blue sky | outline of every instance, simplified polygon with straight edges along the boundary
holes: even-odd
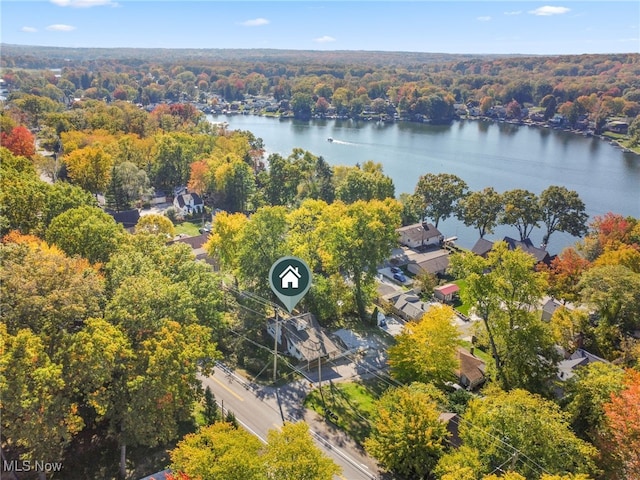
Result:
[[[323,1],[224,1],[202,0],[189,1],[127,0],[3,0],[0,4],[1,22],[0,40],[5,43],[75,47],[225,48],[259,48],[321,50],[371,50],[456,53],[547,54],[618,53],[640,52],[640,1],[544,1],[540,2],[510,1]]]

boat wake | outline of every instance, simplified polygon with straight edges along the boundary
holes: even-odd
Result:
[[[352,145],[354,146],[358,144],[356,143],[350,142],[333,139],[332,138],[331,143],[345,145]]]

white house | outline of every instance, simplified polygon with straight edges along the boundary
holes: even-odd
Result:
[[[301,277],[299,272],[298,267],[294,267],[290,265],[278,276],[281,280],[281,287],[287,289],[291,288],[296,290],[298,287],[298,281]]]
[[[189,193],[185,192],[179,194],[174,197],[173,205],[179,213],[183,215],[187,215],[195,213],[202,213],[204,210],[204,204],[201,198],[195,193]]]
[[[400,234],[399,242],[403,245],[410,248],[416,248],[432,246],[438,246],[444,241],[444,237],[436,227],[430,223],[425,222],[398,228],[396,231]]]

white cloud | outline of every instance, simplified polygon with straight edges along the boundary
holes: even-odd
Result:
[[[270,23],[271,22],[267,19],[263,18],[258,18],[254,19],[250,19],[240,23],[240,25],[248,27],[253,27],[266,25]]]
[[[321,43],[326,43],[335,42],[336,40],[335,38],[327,35],[320,37],[314,39],[314,42]]]
[[[504,12],[504,15],[511,16],[519,15],[522,14],[522,11],[507,11],[509,12]]]
[[[88,8],[96,6],[119,6],[118,3],[114,2],[111,0],[50,0],[50,2],[56,5],[63,7],[84,8]]]
[[[528,13],[538,16],[547,16],[558,15],[567,13],[571,10],[567,7],[553,6],[544,6],[538,8],[534,10],[529,11]]]
[[[491,20],[492,17],[490,16],[479,16],[481,17],[477,17],[477,20],[482,22],[486,22]]]
[[[70,25],[60,24],[54,24],[46,27],[46,30],[52,31],[56,31],[67,32],[72,31],[76,29],[76,27]]]
[[[28,26],[25,26],[21,28],[22,33],[23,32],[30,33],[34,33],[38,31],[36,28]]]

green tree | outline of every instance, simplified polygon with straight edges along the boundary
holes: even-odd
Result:
[[[295,118],[306,120],[310,118],[312,111],[314,103],[311,95],[303,92],[299,92],[294,94],[291,100],[290,104]]]
[[[219,414],[219,408],[216,399],[211,389],[208,385],[205,390],[204,397],[204,404],[203,415],[205,420],[208,425],[215,423],[217,421]]]
[[[392,376],[403,383],[415,381],[443,386],[448,381],[454,379],[454,371],[460,366],[455,352],[459,342],[459,331],[451,320],[456,316],[451,307],[443,305],[431,307],[419,321],[406,323],[402,333],[396,338],[396,343],[388,349],[389,361]]]
[[[335,198],[346,203],[352,203],[358,200],[370,201],[374,199],[381,200],[394,197],[394,186],[391,178],[383,174],[381,165],[368,160],[362,167],[358,166],[352,167],[338,167],[335,176]]]
[[[254,173],[251,167],[243,161],[238,160],[223,163],[214,171],[215,183],[215,189],[218,196],[218,203],[225,210],[233,212],[246,212],[252,209],[251,204],[252,197],[255,191],[255,182]]]
[[[599,433],[605,428],[605,419],[604,404],[610,401],[612,394],[616,394],[623,388],[624,370],[618,366],[602,362],[593,362],[577,370],[576,375],[567,382],[563,401],[566,410],[570,415],[571,423],[574,431],[580,436],[594,443],[598,438]]]
[[[342,470],[316,446],[310,434],[308,425],[302,421],[297,423],[285,423],[280,430],[269,430],[267,438],[267,444],[265,448],[264,459],[267,465],[267,478],[275,480],[330,480]]]
[[[560,186],[550,186],[542,192],[539,199],[541,215],[541,219],[546,227],[546,232],[541,243],[546,246],[552,233],[556,231],[566,232],[574,236],[579,236],[584,235],[587,231],[586,223],[588,216],[585,211],[585,205],[579,197],[577,192],[573,191],[569,191],[566,187]]]
[[[45,209],[42,220],[44,227],[48,227],[53,219],[57,216],[70,209],[85,206],[95,207],[97,204],[95,197],[85,190],[78,186],[63,182],[57,182],[46,189]]]
[[[367,318],[366,307],[370,299],[377,266],[386,258],[397,242],[396,229],[400,222],[401,207],[397,201],[390,199],[382,201],[376,199],[369,202],[358,201],[348,206],[336,201],[327,208],[325,219],[320,226],[319,236],[323,241],[319,248],[325,259],[325,269],[330,272],[338,271],[346,275],[353,282],[355,298],[358,314],[362,320]]]
[[[472,192],[468,195],[459,201],[459,210],[458,217],[463,221],[466,226],[474,226],[482,239],[486,233],[492,233],[497,224],[498,218],[503,208],[502,197],[492,187],[488,187],[483,190],[478,192]]]
[[[271,298],[272,293],[269,287],[268,276],[271,265],[279,258],[288,253],[286,236],[289,228],[287,220],[287,212],[285,207],[262,207],[256,211],[246,223],[239,235],[239,248],[237,254],[238,275],[241,282],[250,290],[264,297]]]
[[[615,350],[623,333],[627,333],[640,326],[640,275],[621,265],[605,265],[591,268],[583,274],[579,284],[582,301],[596,310],[599,320],[594,330],[599,351],[608,358],[615,358],[617,354]]]
[[[117,249],[123,240],[124,231],[121,225],[117,224],[113,218],[96,207],[84,206],[68,210],[54,218],[48,228],[46,234],[47,241],[55,244],[69,255],[79,255],[94,263],[98,262],[105,263]]]
[[[504,192],[502,196],[504,204],[504,209],[499,221],[500,223],[516,227],[522,240],[529,238],[533,228],[539,226],[538,222],[542,219],[542,214],[537,196],[531,192],[521,189],[516,189]]]
[[[446,451],[449,434],[445,422],[441,421],[438,402],[442,400],[440,392],[432,386],[416,383],[412,385],[388,389],[376,403],[374,422],[371,435],[365,442],[365,449],[387,470],[407,478],[425,479],[429,477],[439,459]]]
[[[592,474],[596,469],[594,461],[597,451],[592,445],[576,437],[571,430],[567,417],[555,403],[519,389],[508,392],[493,389],[484,398],[472,400],[462,417],[459,432],[464,445],[477,451],[485,468],[485,472],[495,471],[496,467],[507,468],[528,478],[537,478],[541,471],[554,474],[575,473]]]
[[[440,220],[444,220],[448,218],[456,211],[458,202],[466,195],[467,185],[464,181],[455,175],[446,173],[436,174],[429,173],[420,177],[415,189],[415,195],[423,208],[423,211],[426,216],[432,219],[437,227]]]
[[[520,250],[509,250],[504,242],[498,242],[489,254],[487,259],[471,254],[454,255],[451,260],[451,272],[466,279],[468,288],[463,294],[482,320],[493,359],[491,366],[500,384],[506,389],[517,387],[543,392],[549,388],[549,380],[555,377],[555,365],[557,358],[547,326],[533,312],[541,300],[545,287],[544,275],[532,269],[533,257]]]
[[[7,149],[0,147],[2,154],[2,165],[0,171],[0,234],[3,235],[12,230],[17,230],[23,234],[34,233],[39,233],[42,225],[41,215],[46,207],[46,197],[47,185],[37,178],[32,163],[23,157],[15,157]]]
[[[223,480],[266,480],[264,460],[261,455],[262,445],[256,437],[243,429],[234,428],[231,424],[221,422],[202,428],[196,433],[186,435],[170,453],[172,470],[184,474],[189,478],[198,479]]]

